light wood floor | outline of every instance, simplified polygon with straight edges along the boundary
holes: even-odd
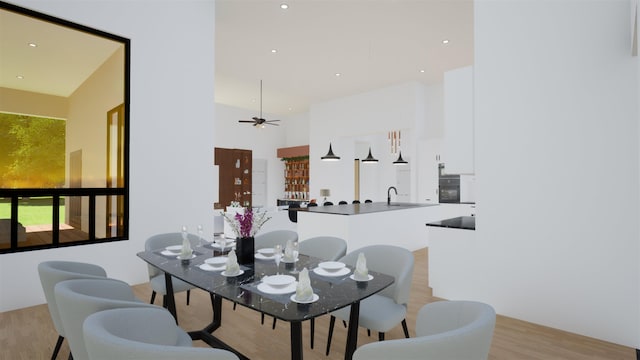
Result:
[[[498,316],[489,359],[565,359],[569,360],[602,359],[636,359],[634,349],[613,344],[502,316]],[[260,325],[260,316],[257,312],[239,307],[233,312],[230,302],[223,301],[222,327],[216,331],[216,335],[252,359],[289,359],[289,324],[278,320],[275,331],[271,329],[271,319],[267,319],[264,325]],[[17,360],[49,359],[57,336],[50,320],[46,304],[0,314],[0,360]],[[315,349],[309,349],[309,324],[303,323],[304,349],[304,359],[343,359],[346,334],[346,329],[337,322],[329,357],[325,356],[325,350],[328,326],[328,316],[317,318]],[[413,337],[417,312],[422,305],[439,300],[431,296],[431,292],[427,285],[427,249],[415,251],[415,271],[407,321]],[[208,294],[195,289],[192,294],[190,307],[185,305],[185,292],[176,296],[180,325],[187,330],[199,329],[211,320],[212,314]],[[148,284],[133,286],[137,297],[148,301],[151,292]],[[359,345],[377,340],[377,335],[368,336],[362,328],[359,333]],[[387,339],[396,339],[404,337],[399,325],[386,335]],[[69,351],[66,340],[57,359],[66,359]],[[207,346],[200,342],[195,342],[195,346]]]

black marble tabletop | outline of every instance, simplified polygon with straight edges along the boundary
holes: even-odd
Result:
[[[200,247],[195,250],[196,256],[188,264],[184,264],[173,256],[164,256],[158,251],[141,252],[136,254],[142,259],[161,270],[197,287],[234,302],[240,305],[248,307],[286,321],[300,321],[316,317],[346,306],[375,294],[393,283],[395,279],[391,276],[370,271],[373,279],[367,282],[357,282],[348,277],[354,272],[338,277],[328,277],[317,275],[313,270],[321,260],[303,255],[299,255],[299,261],[294,264],[280,262],[280,274],[299,275],[290,273],[295,269],[299,271],[306,267],[309,271],[312,289],[320,297],[317,301],[307,304],[296,303],[289,298],[293,293],[278,295],[262,293],[257,287],[263,277],[267,275],[272,275],[276,273],[276,265],[274,260],[264,260],[256,259],[254,264],[249,266],[245,265],[240,266],[244,273],[234,277],[224,277],[220,271],[203,271],[199,266],[203,264],[204,260],[213,256],[213,250],[206,247]]]
[[[475,216],[463,216],[427,223],[426,226],[444,227],[456,229],[475,230]]]
[[[436,206],[439,204],[410,203],[394,202],[388,204],[385,202],[374,202],[372,203],[348,204],[311,207],[306,209],[306,211],[314,213],[320,213],[340,215],[355,215],[373,213],[389,211],[411,209],[425,207]]]

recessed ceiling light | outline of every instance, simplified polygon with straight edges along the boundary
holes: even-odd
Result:
[[[271,53],[277,53],[277,49],[273,49],[272,48]]]
[[[424,69],[420,69],[419,72],[421,73],[425,73],[425,70]]]
[[[36,43],[30,42],[32,43],[28,43],[28,47],[29,46],[34,48],[38,46]]]
[[[291,111],[292,111],[292,107],[289,107],[288,110]]]
[[[343,74],[339,73],[335,73],[336,78],[337,77],[339,77]]]
[[[20,79],[24,79],[24,76],[20,75],[17,75],[16,78],[22,80]]]
[[[282,3],[280,6],[281,9],[288,9],[289,7],[289,5],[285,3]]]
[[[445,39],[446,40],[442,40],[443,45],[444,44],[448,44],[449,42],[449,40]]]

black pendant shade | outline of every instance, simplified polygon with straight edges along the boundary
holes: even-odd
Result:
[[[363,163],[377,163],[378,161],[378,159],[376,159],[372,156],[371,149],[372,148],[369,148],[369,152],[367,157],[364,159],[360,161]]]
[[[400,150],[399,155],[399,156],[397,160],[392,163],[395,165],[406,165],[409,163],[403,159]]]
[[[326,161],[336,161],[340,160],[340,157],[335,155],[332,150],[331,142],[328,153],[325,156],[321,157],[321,160]]]

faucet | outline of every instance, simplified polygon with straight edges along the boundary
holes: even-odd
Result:
[[[390,186],[388,189],[387,204],[389,205],[391,201],[390,193],[392,189],[394,190],[396,195],[398,194],[397,191],[397,190],[394,186]]]

